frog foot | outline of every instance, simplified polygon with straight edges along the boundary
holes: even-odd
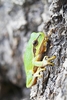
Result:
[[[45,67],[43,68],[38,68],[35,74],[34,73],[34,77],[38,77],[41,78],[43,76],[39,74],[41,73],[39,72],[46,70]]]
[[[54,63],[50,61],[53,60],[57,57],[55,55],[49,58],[48,56],[45,56],[43,59],[43,66],[49,65],[54,66]]]

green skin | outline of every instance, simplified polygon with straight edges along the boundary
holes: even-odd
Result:
[[[39,74],[39,72],[43,71],[44,69],[45,71],[45,66],[48,65],[52,65],[53,67],[54,64],[50,62],[52,60],[56,58],[57,57],[53,56],[50,58],[47,57],[49,56],[45,56],[41,62],[41,57],[42,53],[46,51],[46,49],[48,38],[49,37],[45,36],[47,35],[42,32],[38,32],[38,33],[33,32],[31,35],[31,38],[30,38],[26,48],[26,50],[24,54],[24,63],[26,75],[26,87],[28,88],[32,86],[33,84],[34,86],[35,80],[37,77],[41,77]],[[38,43],[33,43],[36,41]],[[35,53],[33,49],[35,48]],[[36,71],[33,70],[36,68]],[[43,50],[40,49],[43,48]]]

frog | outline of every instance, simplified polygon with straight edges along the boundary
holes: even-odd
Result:
[[[53,60],[57,57],[54,55],[50,57],[46,56],[45,55],[42,59],[43,53],[47,51],[47,43],[49,39],[49,37],[50,35],[45,34],[47,33],[41,32],[32,32],[31,36],[26,47],[26,49],[24,53],[24,62],[26,77],[26,87],[29,88],[36,84],[37,83],[37,79],[42,77],[43,76],[39,73],[46,70],[46,67],[45,66],[51,65],[49,66],[54,66],[54,63],[51,61]]]

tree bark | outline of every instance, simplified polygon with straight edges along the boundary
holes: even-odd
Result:
[[[36,85],[31,88],[30,99],[33,100],[67,100],[67,2],[66,0],[62,1],[64,0],[54,0],[51,4],[49,9],[51,9],[49,10],[53,13],[52,14],[50,18],[51,19],[47,21],[47,24],[46,22],[43,28],[44,28],[44,32],[45,30],[47,34],[49,30],[53,28],[54,29],[53,34],[52,33],[50,40],[49,38],[50,43],[49,41],[47,47],[47,52],[44,54],[49,56],[54,55],[56,55],[56,59],[54,61],[55,65],[53,67],[51,66],[46,66],[46,71],[40,73],[44,76],[42,78],[38,78],[37,83]]]

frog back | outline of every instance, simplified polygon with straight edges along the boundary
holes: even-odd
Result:
[[[34,57],[32,48],[33,48],[31,43],[30,45],[30,39],[27,45],[26,50],[24,56],[24,62],[25,70],[26,72],[30,70],[32,70],[33,64],[32,66],[32,61],[33,57]]]
[[[28,72],[26,71],[33,70],[33,66],[34,67],[32,63],[32,59],[34,58],[33,47],[33,42],[36,38],[36,34],[34,33],[32,33],[27,45],[26,48],[24,55],[24,64],[26,73]]]

